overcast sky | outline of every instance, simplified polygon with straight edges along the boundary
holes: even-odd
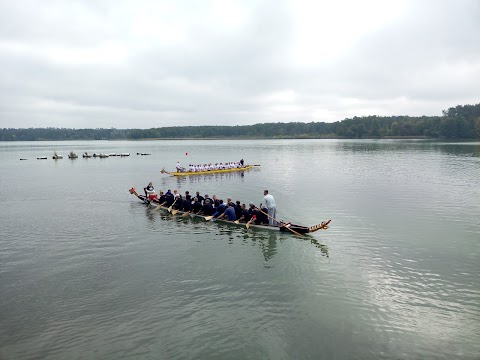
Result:
[[[192,125],[240,125],[270,122],[332,122],[355,116],[372,115],[441,115],[442,110],[460,104],[476,104],[480,102],[480,0],[424,1],[380,0],[376,1],[234,0],[169,1],[73,0],[0,0],[0,127],[137,128]]]

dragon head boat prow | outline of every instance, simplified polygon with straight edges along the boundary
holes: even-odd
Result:
[[[309,227],[309,232],[314,232],[318,230],[325,230],[329,228],[328,224],[332,221],[330,220],[326,221],[324,221],[320,224],[319,224]]]

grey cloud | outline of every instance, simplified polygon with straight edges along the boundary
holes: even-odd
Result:
[[[403,113],[407,115],[440,114],[442,109],[459,104],[477,102],[480,65],[479,2],[465,0],[457,2],[416,2],[408,14],[379,31],[365,35],[343,56],[330,63],[302,67],[290,62],[289,53],[292,47],[294,26],[287,1],[269,2],[262,6],[251,6],[246,27],[232,32],[224,32],[220,26],[205,26],[201,21],[189,28],[188,37],[183,44],[166,44],[152,39],[146,46],[134,46],[125,61],[115,65],[54,63],[45,52],[49,47],[92,46],[108,41],[127,39],[131,35],[110,17],[111,6],[117,6],[115,21],[128,21],[129,2],[101,2],[85,2],[68,5],[64,2],[31,2],[20,9],[16,2],[4,1],[0,4],[0,127],[23,127],[38,126],[143,128],[174,125],[241,124],[283,121],[332,121],[373,112],[382,115]],[[265,100],[269,95],[290,90],[296,95],[291,103],[283,104]],[[312,116],[318,109],[331,115],[325,118]],[[286,110],[272,110],[273,105],[292,105]],[[183,4],[183,10],[188,12],[188,4]]]

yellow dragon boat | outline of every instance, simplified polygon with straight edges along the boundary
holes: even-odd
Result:
[[[171,172],[167,171],[163,168],[160,172],[163,174],[167,174],[173,176],[183,176],[200,175],[217,174],[224,173],[237,172],[249,170],[255,166],[261,166],[259,165],[245,165],[244,167],[238,168],[225,169],[217,170],[199,171],[195,172],[190,172],[186,171],[182,172],[176,172],[178,171]]]

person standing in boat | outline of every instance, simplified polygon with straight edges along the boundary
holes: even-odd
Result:
[[[276,217],[276,204],[274,198],[271,194],[269,194],[268,190],[264,190],[264,197],[261,204],[261,208],[267,208],[268,214],[269,216],[268,221],[270,226],[275,226],[277,222],[273,219]]]

